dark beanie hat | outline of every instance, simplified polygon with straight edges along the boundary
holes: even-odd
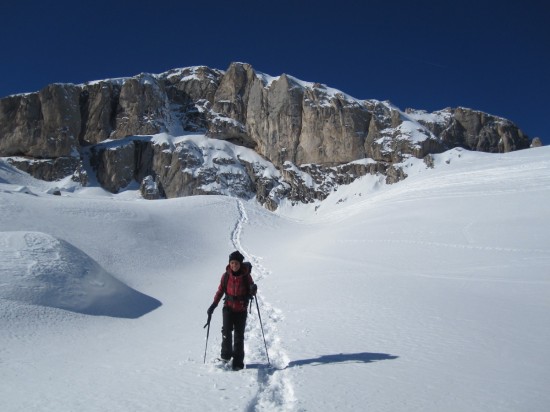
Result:
[[[244,260],[244,256],[238,251],[233,251],[229,256],[229,261],[235,260],[242,264]]]

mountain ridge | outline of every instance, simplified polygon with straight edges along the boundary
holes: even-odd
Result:
[[[187,162],[204,163],[200,156],[190,157],[180,150],[177,154],[167,155],[168,147],[152,145],[150,139],[137,136],[153,136],[165,133],[174,136],[197,134],[252,149],[281,171],[283,180],[275,182],[259,179],[253,165],[241,164],[247,172],[246,184],[249,188],[245,197],[255,196],[270,209],[275,209],[282,197],[305,203],[326,197],[326,192],[312,191],[293,171],[298,170],[309,174],[319,185],[338,168],[337,184],[329,185],[331,190],[367,173],[384,175],[390,184],[407,177],[398,165],[409,157],[424,158],[429,166],[429,156],[456,147],[489,152],[506,152],[527,148],[531,145],[530,139],[510,120],[467,108],[446,108],[432,113],[413,109],[402,110],[389,102],[372,99],[361,100],[322,84],[303,81],[285,73],[276,77],[257,72],[248,63],[232,63],[226,71],[200,66],[172,69],[160,74],[143,73],[130,77],[92,81],[77,85],[60,83],[48,85],[39,92],[0,98],[0,157],[18,157],[13,164],[41,179],[54,180],[72,175],[84,185],[88,182],[87,173],[95,173],[102,187],[114,193],[125,187],[131,180],[155,182],[159,189],[156,198],[202,193],[192,175],[184,176]],[[349,166],[359,159],[372,159],[375,163],[366,167]],[[225,180],[214,170],[209,170],[210,180]],[[118,147],[106,149],[105,141],[119,141]],[[175,169],[177,184],[167,169]],[[90,163],[91,171],[83,170],[86,162]]]

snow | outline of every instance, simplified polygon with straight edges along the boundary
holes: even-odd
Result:
[[[404,120],[398,127],[394,128],[389,128],[381,130],[380,134],[384,136],[399,136],[399,139],[405,139],[409,141],[414,144],[422,142],[429,138],[438,139],[428,129],[418,123],[408,120]],[[383,137],[379,139],[376,141],[381,144],[386,141],[386,137]],[[390,141],[385,142],[390,145]]]
[[[261,81],[264,86],[264,87],[269,88],[274,81],[278,81],[280,77],[281,76],[272,76],[264,73],[258,72],[256,72],[256,77]]]
[[[417,122],[422,121],[426,123],[437,123],[444,124],[448,123],[452,116],[451,110],[447,109],[436,111],[432,113],[429,113],[423,110],[414,110],[408,109],[406,116],[413,120]]]
[[[76,85],[79,87],[82,87],[90,85],[94,85],[108,83],[121,86],[127,81],[131,78],[129,77],[121,77],[117,78],[113,78],[105,79],[90,81]]]
[[[204,168],[215,168],[224,169],[216,165],[217,161],[226,159],[231,160],[236,159],[240,159],[249,163],[255,164],[264,169],[264,177],[271,177],[275,178],[280,176],[280,172],[275,167],[272,163],[266,160],[253,150],[242,146],[235,145],[224,140],[208,138],[205,134],[198,133],[175,136],[165,133],[161,133],[150,136],[141,136],[132,137],[132,139],[149,139],[156,144],[161,145],[165,145],[173,149],[178,146],[191,145],[201,152],[201,156],[204,156]]]
[[[333,99],[340,99],[352,104],[362,105],[363,101],[355,98],[337,89],[329,87],[326,85],[302,80],[290,75],[286,75],[292,82],[303,89],[310,90],[316,89],[325,95],[326,105],[329,105],[329,101]],[[270,88],[274,82],[278,81],[281,76],[273,76],[260,72],[256,72],[256,77],[261,81],[265,88]]]
[[[409,177],[398,184],[387,185],[377,176],[367,176],[339,189],[321,203],[294,207],[283,205],[274,214],[251,202],[217,195],[145,202],[135,190],[113,195],[96,188],[79,188],[68,182],[38,182],[0,159],[0,395],[4,411],[131,411],[218,410],[299,411],[303,410],[446,411],[547,411],[550,407],[550,318],[550,218],[550,149],[544,147],[505,154],[486,154],[457,149],[435,156],[435,169],[428,169],[421,160],[409,159],[403,164]],[[204,365],[206,310],[211,302],[230,252],[238,247],[254,267],[252,274],[259,287],[258,302],[272,367],[268,367],[262,333],[255,305],[249,316],[246,339],[246,369],[238,372],[226,371],[212,363],[220,348],[221,309],[214,312]],[[50,195],[53,186],[61,189],[61,196]]]
[[[93,315],[115,316],[125,318],[137,318],[158,307],[160,303],[156,300],[134,291],[108,274],[92,259],[70,244],[43,233],[24,231],[20,232],[0,232],[0,260],[3,285],[0,291],[0,297],[26,303],[53,307]]]

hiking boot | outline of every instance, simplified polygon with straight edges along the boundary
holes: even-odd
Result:
[[[232,366],[232,370],[234,371],[238,371],[244,369],[244,365],[242,364],[233,363]]]

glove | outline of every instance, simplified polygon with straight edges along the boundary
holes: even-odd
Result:
[[[217,305],[213,304],[207,309],[207,313],[210,317],[212,315]]]
[[[250,287],[250,294],[251,296],[255,296],[257,292],[257,285],[255,284],[251,284]]]

